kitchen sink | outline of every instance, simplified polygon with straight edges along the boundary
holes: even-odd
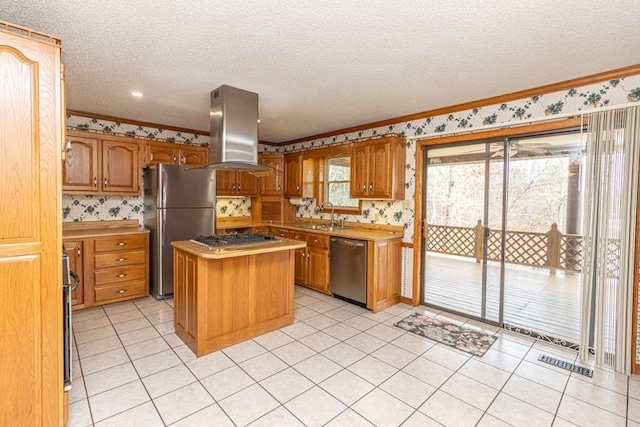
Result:
[[[296,225],[296,227],[313,230],[326,231],[333,231],[339,228],[340,227],[331,227],[327,225],[321,224],[299,224],[301,225]]]

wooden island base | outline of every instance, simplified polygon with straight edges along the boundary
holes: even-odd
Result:
[[[174,324],[176,334],[199,356],[203,355],[291,324],[294,320],[294,273],[295,249],[303,247],[305,243],[284,240],[281,244],[266,246],[264,250],[230,250],[226,252],[210,251],[191,242],[174,242]]]

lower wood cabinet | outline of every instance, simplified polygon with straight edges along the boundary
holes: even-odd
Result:
[[[378,241],[367,241],[367,300],[366,307],[374,312],[382,310],[400,302],[401,292],[401,237]],[[295,283],[327,294],[331,296],[330,281],[330,265],[329,250],[330,236],[326,234],[302,232],[295,230],[271,225],[268,230],[277,237],[303,241],[307,242],[307,247],[295,250]]]
[[[74,309],[80,309],[147,296],[149,292],[149,263],[148,258],[149,235],[145,232],[118,234],[79,239],[64,238],[63,244],[69,256],[71,270],[78,274],[80,278],[80,282],[72,297],[72,302]]]
[[[367,264],[367,307],[374,312],[379,311],[394,305],[400,302],[401,290],[401,239],[379,241],[368,241]]]
[[[72,306],[77,307],[84,306],[84,273],[83,275],[84,267],[84,240],[63,240],[63,246],[68,256],[70,270],[77,274],[79,280],[71,279],[71,285],[75,286],[71,298]]]
[[[330,295],[329,282],[329,236],[312,233],[304,233],[292,230],[286,230],[275,227],[271,227],[271,231],[276,237],[280,237],[307,242],[307,247],[295,250],[295,283]]]
[[[293,250],[289,250],[251,255],[239,255],[235,257],[219,259],[209,259],[200,257],[174,247],[174,323],[176,334],[199,356],[276,329],[292,324],[294,319]]]

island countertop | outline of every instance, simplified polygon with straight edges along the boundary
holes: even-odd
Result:
[[[170,244],[174,247],[204,259],[224,259],[243,256],[256,255],[273,252],[302,248],[306,246],[306,242],[291,239],[281,238],[277,241],[265,243],[250,244],[215,248],[209,249],[199,244],[189,241],[175,241]]]

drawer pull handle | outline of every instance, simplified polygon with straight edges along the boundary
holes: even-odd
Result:
[[[119,242],[118,241],[117,246],[125,246],[126,244],[126,242]]]
[[[117,291],[116,292],[116,293],[121,294],[125,293],[127,290],[125,289],[121,289]]]
[[[126,273],[122,273],[120,274],[119,274],[115,277],[122,278],[127,276],[127,274]]]
[[[127,258],[126,257],[122,257],[117,260],[119,262],[127,261]]]

